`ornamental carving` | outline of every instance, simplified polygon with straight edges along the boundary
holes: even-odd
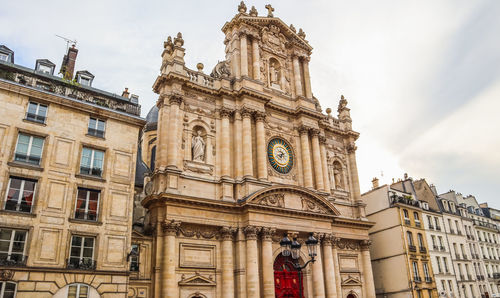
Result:
[[[275,193],[277,194],[272,194],[264,197],[258,200],[257,203],[257,204],[266,206],[279,207],[284,207],[284,199],[285,195],[281,193]]]
[[[276,233],[276,229],[273,228],[263,227],[261,231],[261,234],[262,240],[267,241],[272,241],[272,239],[275,233]]]
[[[219,231],[220,237],[223,240],[232,240],[234,239],[234,235],[237,230],[236,228],[232,227],[221,227]]]
[[[332,234],[325,234],[323,238],[323,241],[324,245],[333,246],[338,240],[339,239]]]
[[[14,271],[10,270],[1,270],[0,273],[0,280],[4,281],[11,280],[13,280],[12,279],[14,275]]]
[[[362,250],[368,250],[370,247],[372,243],[372,241],[370,240],[363,240],[360,242],[360,246]]]
[[[190,161],[186,160],[185,159],[183,167],[184,171],[188,171],[196,173],[205,174],[209,174],[209,175],[213,174],[214,167],[213,165],[209,165],[203,162]]]
[[[232,115],[233,111],[233,110],[230,109],[225,107],[223,107],[219,109],[219,113],[222,118],[226,117],[230,117]]]
[[[169,103],[172,105],[180,105],[182,103],[183,99],[181,95],[179,94],[171,94],[169,97]]]
[[[340,239],[336,244],[339,249],[352,250],[359,250],[360,246],[358,241],[349,239]]]
[[[187,225],[182,225],[179,229],[180,234],[181,234],[186,237],[191,238],[197,238],[212,239],[219,235],[219,230],[215,229],[215,227],[200,225],[193,225],[185,224]]]
[[[304,197],[301,197],[302,206],[302,210],[310,212],[325,214],[329,214],[328,213],[326,209],[315,202],[311,200]]]
[[[261,228],[256,226],[246,226],[243,230],[243,231],[245,235],[247,240],[255,240],[257,239],[257,235],[259,232]]]
[[[354,142],[350,142],[347,146],[346,149],[349,154],[354,153],[357,149],[357,148]]]
[[[170,220],[164,220],[162,223],[163,232],[168,236],[176,236],[179,231],[181,223],[180,221]]]
[[[286,50],[286,40],[285,36],[281,33],[279,27],[272,24],[267,27],[262,28],[262,40],[264,44],[272,53],[284,55]]]

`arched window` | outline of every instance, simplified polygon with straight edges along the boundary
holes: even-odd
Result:
[[[68,293],[68,298],[85,298],[89,297],[89,286],[84,284],[73,284],[69,286]]]
[[[0,298],[12,298],[16,296],[16,291],[17,287],[16,283],[10,282],[0,282]]]
[[[424,248],[425,247],[424,244],[423,237],[421,233],[418,233],[417,235],[419,246],[420,248]]]
[[[156,151],[156,146],[153,146],[151,150],[151,156],[150,167],[151,171],[154,171],[155,167]]]
[[[413,237],[412,233],[408,231],[407,234],[408,245],[410,246],[414,246]]]

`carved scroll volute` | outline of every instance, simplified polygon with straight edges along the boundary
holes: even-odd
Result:
[[[372,241],[370,240],[364,240],[360,241],[360,246],[361,250],[369,250],[372,243]]]
[[[256,240],[257,238],[257,234],[259,233],[260,229],[259,227],[255,226],[248,226],[244,228],[243,231],[245,235],[247,240]]]
[[[181,223],[180,221],[170,220],[165,220],[164,222],[163,220],[162,226],[164,235],[169,236],[174,236],[178,234],[180,227]]]
[[[227,240],[231,240],[231,242],[234,238],[235,233],[237,230],[237,228],[231,227],[221,227],[219,231],[220,236],[223,241]]]
[[[272,241],[274,236],[276,232],[276,229],[273,228],[263,227],[261,231],[261,236],[263,241]]]

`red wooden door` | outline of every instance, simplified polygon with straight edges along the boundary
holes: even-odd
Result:
[[[299,276],[299,272],[293,267],[291,258],[284,257],[280,254],[276,259],[274,265],[275,292],[276,298],[298,298],[303,297],[303,293],[302,280],[303,282],[302,275]]]

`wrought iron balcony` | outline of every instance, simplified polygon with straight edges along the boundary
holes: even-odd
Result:
[[[421,227],[421,223],[419,221],[415,221],[415,226],[417,227]]]
[[[427,249],[426,248],[421,246],[422,247],[419,247],[420,252],[422,253],[426,253],[427,251]]]
[[[102,173],[102,170],[99,168],[93,168],[81,166],[80,169],[80,174],[89,175],[94,176],[101,177]]]
[[[94,136],[101,138],[104,138],[105,131],[91,128],[88,128],[88,134]]]
[[[428,283],[432,283],[432,278],[430,277],[425,277],[425,282]]]
[[[8,255],[0,258],[0,266],[4,266],[21,267],[25,267],[26,265],[28,256],[26,255]]]
[[[404,219],[405,226],[406,225],[411,225],[411,221],[408,219]]]
[[[436,226],[436,230],[441,231],[441,227],[440,226]]]
[[[421,277],[419,276],[415,276],[414,278],[414,282],[419,283],[423,282],[422,281]]]
[[[433,230],[434,228],[435,227],[431,224],[429,224],[429,229]]]
[[[87,270],[95,270],[97,262],[95,260],[87,259],[86,259],[71,258],[67,260],[67,269]]]
[[[41,158],[38,156],[28,155],[21,153],[17,153],[16,151],[15,155],[15,159],[13,160],[17,161],[31,164],[39,166]]]
[[[39,123],[45,123],[46,117],[41,115],[39,115],[32,113],[27,113],[26,116],[26,120],[27,120]]]
[[[500,279],[500,273],[493,273],[493,278],[496,279]]]
[[[409,245],[409,251],[412,252],[416,252],[417,250],[416,246],[414,245]]]

